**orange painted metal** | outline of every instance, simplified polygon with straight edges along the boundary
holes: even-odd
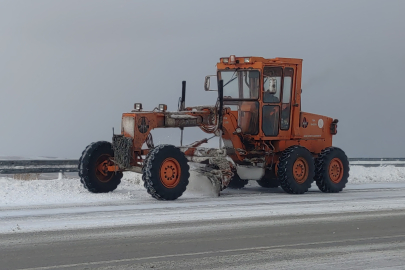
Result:
[[[302,184],[303,183],[307,180],[309,171],[309,169],[307,161],[303,158],[300,157],[294,162],[293,167],[293,176],[295,180],[298,184]]]
[[[146,155],[151,151],[148,149],[143,149],[140,151],[140,155]]]
[[[160,179],[163,185],[167,188],[173,188],[177,186],[180,181],[181,173],[181,169],[180,165],[176,159],[172,158],[168,158],[163,161],[161,166],[160,169]]]
[[[336,184],[340,182],[341,181],[343,177],[344,169],[342,161],[338,158],[333,158],[335,159],[332,159],[329,165],[328,171],[329,173],[329,177],[332,182]]]
[[[218,70],[237,69],[235,68],[259,70],[262,75],[264,67],[274,67],[289,68],[293,70],[292,87],[289,110],[290,108],[289,128],[286,130],[279,130],[278,136],[266,136],[262,130],[263,120],[261,109],[259,112],[259,134],[244,136],[244,141],[248,140],[252,141],[255,149],[264,149],[263,142],[269,142],[275,147],[274,152],[279,153],[290,146],[299,145],[306,147],[315,155],[319,154],[321,150],[332,145],[332,135],[330,132],[330,127],[333,119],[324,116],[301,112],[301,83],[302,63],[302,59],[284,58],[267,59],[260,57],[236,57],[236,64],[233,65],[221,62],[217,64]],[[224,128],[230,130],[224,133],[223,138],[232,141],[235,148],[247,149],[237,141],[239,140],[232,134],[237,125],[236,121],[232,121],[232,125],[227,125],[224,121]],[[266,104],[263,100],[263,87],[261,87],[261,93],[258,99],[260,109]],[[235,162],[240,161],[242,157],[236,153],[233,158]],[[233,116],[227,118],[237,118],[237,112],[232,111],[228,114]],[[243,62],[243,58],[250,58],[249,64]],[[280,102],[281,109],[289,108]],[[303,125],[304,119],[309,121],[307,125]],[[263,74],[261,78],[261,85],[263,85]],[[227,116],[225,113],[224,120]]]
[[[278,159],[275,163],[274,168],[274,172],[277,177],[278,177],[278,166],[279,162]]]
[[[106,166],[106,170],[109,172],[121,171],[120,170],[120,169],[118,165],[109,165],[111,166]]]
[[[205,138],[199,141],[197,141],[190,145],[190,147],[186,150],[184,152],[185,155],[188,156],[193,156],[196,150],[196,146],[197,147],[203,144],[208,142],[208,139]]]
[[[302,59],[288,58],[279,58],[267,59],[260,57],[235,57],[235,64],[224,63],[222,57],[217,66],[218,72],[225,70],[256,70],[260,72],[260,92],[257,99],[241,103],[243,114],[224,104],[222,136],[228,155],[236,164],[245,164],[255,158],[262,158],[267,155],[265,159],[269,166],[276,161],[281,152],[290,146],[297,145],[304,146],[316,157],[324,148],[332,146],[332,118],[320,115],[308,113],[301,111],[301,87]],[[213,133],[214,129],[206,128],[214,125],[210,108],[198,107],[189,107],[175,114],[190,116],[183,118],[170,118],[170,112],[152,111],[134,111],[130,113],[124,113],[122,119],[122,135],[133,138],[133,155],[131,161],[131,166],[141,166],[142,157],[148,153],[148,149],[142,149],[147,137],[151,131],[156,128],[180,127],[195,126],[200,127],[204,132]],[[272,106],[279,106],[279,111],[290,114],[288,120],[289,124],[285,130],[280,129],[281,119],[277,136],[266,136],[262,127],[268,123],[263,120],[263,107],[270,104],[264,102],[263,71],[265,67],[277,67],[283,70],[288,69],[291,75],[291,90],[289,103],[282,103],[282,96],[279,103],[271,103]],[[254,115],[258,115],[258,134],[252,134],[236,133],[237,127],[246,131]],[[194,153],[193,145],[184,153],[191,157]],[[258,104],[258,113],[256,109],[252,104]],[[249,62],[245,62],[245,58],[249,58]]]
[[[111,156],[106,154],[102,155],[96,160],[95,168],[95,172],[96,176],[100,182],[107,182],[111,179],[113,175],[112,173],[108,171],[108,165],[111,161],[110,160]]]

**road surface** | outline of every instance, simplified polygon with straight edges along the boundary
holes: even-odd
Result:
[[[341,194],[324,194],[312,189],[308,194],[295,196],[284,194],[275,189],[265,190],[255,187],[239,191],[228,191],[218,198],[208,196],[183,198],[173,202],[163,202],[145,199],[113,203],[57,205],[47,205],[20,208],[16,207],[2,208],[0,216],[0,269],[350,269],[405,269],[405,183],[358,185],[350,186]]]

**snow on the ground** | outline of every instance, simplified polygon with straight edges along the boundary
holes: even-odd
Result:
[[[144,190],[142,181],[140,175],[130,172],[126,172],[119,187],[113,192],[101,194],[95,194],[88,191],[83,187],[78,178],[74,179],[50,180],[17,180],[9,178],[0,178],[0,184],[2,188],[0,190],[0,206],[24,205],[53,204],[85,203],[98,202],[103,201],[103,202],[123,200],[132,198],[135,192],[137,197],[140,190]],[[145,196],[149,196],[147,193]]]
[[[65,160],[69,158],[50,157],[48,156],[33,156],[29,157],[17,156],[8,156],[0,155],[0,160],[6,160],[4,161],[15,160]]]
[[[17,180],[9,178],[0,178],[0,207],[23,206],[54,204],[100,203],[111,202],[116,202],[134,199],[151,198],[144,188],[142,180],[140,175],[132,172],[125,172],[121,183],[114,192],[102,194],[93,194],[84,189],[79,179],[47,180]],[[391,166],[383,167],[371,167],[351,166],[350,170],[349,185],[367,183],[405,182],[405,167],[395,167]],[[186,192],[183,197],[208,196],[213,196],[208,179],[192,173],[190,179],[190,183]],[[256,183],[252,182],[251,186]]]
[[[397,182],[405,182],[405,167],[383,166],[385,167],[369,167],[355,166],[351,166],[350,171],[349,184],[370,183],[374,183]]]

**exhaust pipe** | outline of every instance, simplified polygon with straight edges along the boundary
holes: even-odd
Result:
[[[221,80],[219,81],[218,90],[218,98],[219,104],[218,119],[219,117],[218,128],[220,130],[222,130],[223,116],[223,80]]]
[[[186,81],[182,81],[182,94],[180,103],[180,107],[179,111],[183,111],[185,108],[185,102],[186,86]],[[183,127],[179,128],[181,129],[180,146],[183,146],[183,135],[184,129]]]
[[[186,87],[186,81],[182,81],[182,94],[181,98],[180,109],[181,111],[185,109],[185,103]]]

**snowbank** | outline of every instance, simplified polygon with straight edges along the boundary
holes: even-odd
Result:
[[[70,204],[103,203],[125,201],[136,199],[148,199],[154,201],[145,190],[140,175],[132,172],[125,172],[122,182],[114,192],[103,194],[94,194],[85,190],[78,179],[48,180],[17,180],[9,178],[0,178],[0,207],[28,206],[54,204]],[[370,183],[405,182],[405,167],[373,167],[369,168],[358,166],[351,166],[349,181],[348,185]],[[186,197],[205,196],[212,196],[213,194],[210,188],[210,182],[192,171],[187,192],[183,195]],[[249,186],[257,186],[256,182],[253,180]]]
[[[351,166],[350,169],[349,184],[370,183],[374,183],[397,182],[405,182],[405,167],[383,166],[385,167],[369,167],[355,166]]]
[[[0,178],[0,206],[26,205],[53,204],[85,203],[100,202],[109,202],[129,199],[135,196],[138,197],[142,194],[147,197],[151,197],[145,192],[139,192],[140,190],[144,191],[143,183],[140,175],[132,172],[125,172],[123,179],[116,191],[103,194],[93,194],[84,189],[79,179],[47,180],[17,180],[9,178]]]

